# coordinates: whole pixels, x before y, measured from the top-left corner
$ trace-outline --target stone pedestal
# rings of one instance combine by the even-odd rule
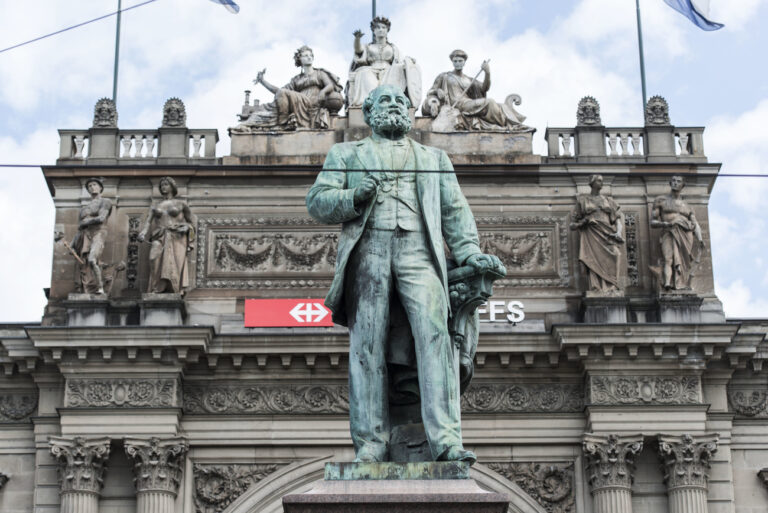
[[[510,500],[504,495],[483,490],[469,476],[469,464],[461,462],[424,462],[415,463],[327,463],[325,470],[325,478],[307,493],[283,496],[284,513],[421,513],[435,512],[448,513],[506,513]]]
[[[180,294],[163,294],[150,293],[143,294],[140,304],[140,324],[144,326],[178,326],[183,325],[186,314],[185,304]]]
[[[629,303],[628,297],[601,297],[597,296],[593,297],[585,296],[582,301],[583,319],[583,323],[610,324],[623,324],[628,322],[627,312]]]
[[[533,154],[532,144],[533,132],[472,131],[440,133],[425,129],[421,134],[421,143],[430,146],[441,148],[449,154],[454,165],[473,164],[511,163],[520,164],[537,164],[541,163],[541,156]]]
[[[107,323],[107,309],[109,302],[106,295],[73,293],[68,295],[68,299],[64,304],[67,310],[68,326],[85,326],[89,327],[100,326],[105,326]]]
[[[663,294],[658,297],[659,317],[660,322],[665,323],[697,323],[701,321],[701,306],[703,299],[692,293],[690,294]]]

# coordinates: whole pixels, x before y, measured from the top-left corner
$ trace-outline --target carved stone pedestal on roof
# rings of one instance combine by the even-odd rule
[[[152,438],[148,440],[127,438],[125,442],[125,452],[134,462],[134,471],[137,494],[137,513],[173,513],[176,499],[181,481],[184,456],[189,448],[186,440],[179,438],[161,440],[157,438]]]
[[[697,323],[701,321],[701,306],[704,299],[694,294],[662,294],[658,296],[659,317],[661,323]]]
[[[627,313],[629,302],[627,297],[593,296],[586,295],[582,300],[583,318],[583,323],[612,324],[620,324],[627,323]]]
[[[633,478],[632,474],[635,456],[642,450],[643,440],[642,435],[622,436],[613,434],[605,435],[585,434],[583,444],[583,448],[588,464],[588,479],[592,489],[595,513],[632,513],[632,497],[631,488]]]
[[[669,505],[669,513],[708,513],[707,499],[709,462],[712,455],[717,451],[718,435],[693,435],[685,434],[681,436],[670,436],[660,435],[658,439],[660,456],[663,467],[665,481],[667,485]]]
[[[60,492],[61,502],[60,513],[99,513],[99,500],[104,478],[105,468],[105,463],[109,456],[110,448],[110,442],[109,438],[88,439],[77,437],[72,439],[57,437],[50,437],[49,442],[53,456],[59,460]]]
[[[325,469],[325,479],[307,493],[283,496],[284,513],[340,513],[353,511],[361,513],[381,512],[396,513],[426,513],[430,512],[461,513],[506,513],[510,500],[506,495],[482,490],[469,475],[469,464],[462,462],[425,462],[421,463],[327,463]]]
[[[107,322],[107,309],[109,301],[106,295],[98,294],[91,294],[71,293],[64,305],[67,310],[68,326],[86,326],[90,327],[99,326],[105,326]]]
[[[140,305],[140,321],[141,325],[150,326],[179,326],[183,325],[186,312],[184,302],[180,294],[164,293],[161,294],[155,293],[142,294]]]

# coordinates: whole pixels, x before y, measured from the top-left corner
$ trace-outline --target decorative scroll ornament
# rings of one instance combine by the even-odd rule
[[[601,125],[600,110],[599,104],[595,98],[590,96],[584,96],[579,102],[577,110],[577,125],[582,126],[596,126]]]
[[[211,465],[195,464],[193,468],[194,476],[194,485],[195,495],[194,500],[196,513],[220,513],[245,492],[250,487],[278,469],[279,465],[275,464],[235,465]]]
[[[627,268],[629,283],[630,286],[638,286],[640,283],[639,277],[637,239],[637,213],[625,212],[625,228],[626,240],[627,262]]]
[[[126,438],[124,443],[126,455],[134,461],[134,481],[137,492],[157,491],[166,492],[176,497],[181,480],[183,457],[188,450],[188,443],[182,438],[175,438],[163,440],[154,437],[149,440]]]
[[[700,378],[695,376],[591,376],[589,391],[592,404],[700,404]]]
[[[177,379],[162,379],[156,380],[123,378],[125,379],[68,379],[65,390],[65,405],[69,407],[121,407],[125,408],[146,407],[177,407],[180,403],[180,389]]]
[[[470,386],[461,398],[462,413],[504,413],[527,412],[580,412],[583,408],[583,390],[579,385],[569,384],[476,384]]]
[[[93,128],[117,128],[117,120],[118,116],[115,102],[111,99],[107,98],[101,98],[96,102],[94,109],[94,115]]]
[[[645,117],[645,121],[646,125],[670,125],[669,108],[667,101],[662,97],[657,95],[650,98],[646,104]]]
[[[126,273],[126,279],[127,283],[126,288],[131,289],[137,289],[138,268],[139,258],[139,244],[138,237],[140,229],[141,220],[139,216],[133,216],[129,218]]]
[[[707,488],[708,472],[710,465],[710,459],[717,450],[718,435],[695,435],[685,434],[681,436],[672,436],[658,435],[659,452],[664,472],[664,479],[669,490],[680,487],[692,487]]]
[[[61,493],[74,492],[90,492],[99,494],[103,484],[105,465],[110,452],[110,438],[86,439],[78,436],[73,439],[57,437],[50,437],[49,442],[51,453],[59,462],[59,473]]]
[[[575,513],[574,463],[507,462],[486,464],[487,467],[515,483],[545,508],[548,513]]]
[[[583,441],[583,448],[588,464],[588,480],[592,487],[593,491],[607,487],[619,487],[630,488],[633,480],[632,472],[634,468],[634,458],[643,448],[643,439],[642,435],[622,436],[612,434],[605,436],[586,434]]]
[[[348,385],[311,385],[301,386],[267,385],[260,384],[243,386],[185,386],[184,391],[184,413],[292,414],[345,414],[349,412]]]
[[[163,113],[162,128],[169,128],[186,127],[186,112],[184,103],[179,98],[173,97],[164,102]]]
[[[21,422],[25,421],[33,414],[37,407],[38,401],[38,394],[30,392],[28,393],[12,393],[0,395],[0,422]]]
[[[768,390],[762,389],[754,389],[732,388],[728,387],[728,397],[731,408],[738,414],[749,417],[768,417]]]

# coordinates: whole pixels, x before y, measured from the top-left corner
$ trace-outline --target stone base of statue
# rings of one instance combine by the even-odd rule
[[[453,165],[502,163],[517,164],[537,164],[541,163],[541,156],[533,154],[532,143],[534,131],[511,132],[497,131],[471,131],[435,132],[423,130],[419,141],[423,144],[441,148],[449,152]]]
[[[147,293],[142,295],[140,303],[140,324],[148,326],[178,326],[183,325],[186,314],[185,304],[180,294],[166,293]]]
[[[288,155],[292,156],[294,164],[303,165],[322,165],[326,155],[332,145],[343,140],[343,132],[339,130],[325,130],[303,129],[289,132],[281,131],[268,131],[248,133],[231,133],[231,155],[224,158],[223,164],[246,165],[271,165],[284,163],[284,157]],[[332,122],[336,123],[339,118],[332,118]],[[297,155],[299,149],[302,155]]]
[[[657,300],[659,311],[659,321],[663,323],[697,323],[701,322],[701,307],[703,300],[692,291],[675,291],[671,293],[664,293],[660,294]]]
[[[587,295],[582,299],[583,323],[606,324],[623,324],[628,322],[628,314],[627,316],[629,302],[628,298],[621,296],[610,296]]]
[[[109,305],[107,294],[70,293],[64,305],[67,311],[68,326],[85,326],[89,327],[104,326],[107,324],[107,308]]]
[[[464,462],[424,462],[420,463],[326,463],[325,478],[307,493],[283,496],[284,513],[428,513],[432,512],[451,513],[506,513],[509,503],[507,495],[482,490],[469,475],[469,465]]]

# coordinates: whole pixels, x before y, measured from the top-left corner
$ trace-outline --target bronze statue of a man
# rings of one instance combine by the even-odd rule
[[[389,457],[390,423],[387,356],[392,302],[397,299],[405,312],[413,338],[421,404],[421,416],[432,459],[475,462],[475,455],[463,447],[460,423],[458,360],[447,326],[450,309],[444,240],[458,265],[470,265],[478,269],[504,268],[496,256],[481,254],[474,217],[460,189],[449,158],[443,150],[424,146],[405,136],[412,126],[407,110],[412,105],[401,89],[387,84],[374,89],[363,102],[363,115],[374,134],[360,141],[335,144],[328,153],[323,170],[305,198],[310,215],[322,223],[343,223],[337,258],[336,273],[325,302],[337,323],[349,326],[350,427],[357,461],[387,461]]]

